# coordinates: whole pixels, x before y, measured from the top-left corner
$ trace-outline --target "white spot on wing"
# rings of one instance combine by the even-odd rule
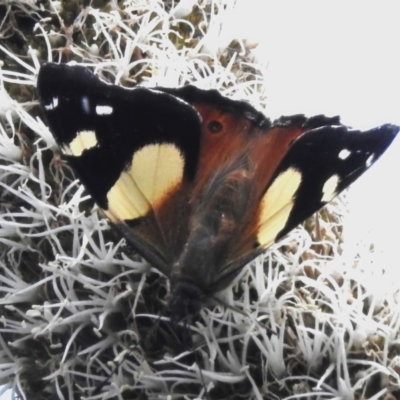
[[[94,147],[97,145],[97,140],[96,135],[94,131],[82,131],[77,133],[76,137],[67,145],[62,147],[64,154],[70,155],[78,157],[81,156],[84,151]]]
[[[347,159],[351,153],[348,149],[344,149],[340,151],[338,156],[339,156],[340,159],[343,160]]]
[[[332,200],[337,194],[336,190],[340,180],[340,177],[337,175],[333,175],[326,181],[323,187],[322,192],[322,196],[321,201],[324,202],[328,202]]]
[[[83,98],[82,96],[81,103],[84,113],[89,114],[90,110],[90,105],[88,97],[84,96]]]
[[[47,105],[45,105],[45,108],[47,111],[55,109],[58,105],[59,101],[58,97],[53,97],[52,102]]]
[[[366,167],[368,168],[372,165],[374,158],[375,154],[373,152],[373,154],[369,156],[366,162]]]
[[[97,105],[95,109],[97,115],[109,115],[113,113],[113,107],[106,105]]]

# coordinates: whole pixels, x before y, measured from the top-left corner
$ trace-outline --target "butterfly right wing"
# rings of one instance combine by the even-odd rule
[[[277,169],[271,182],[266,189],[261,202],[262,206],[257,236],[261,247],[266,248],[273,243],[279,240],[302,222],[324,206],[361,176],[365,172],[380,158],[394,139],[399,131],[399,126],[387,124],[364,132],[352,129],[342,125],[326,125],[309,130],[296,140],[293,143]],[[270,224],[273,219],[276,224]],[[274,229],[270,228],[275,225]]]
[[[274,122],[267,134],[274,143],[273,137],[280,142],[288,133],[290,137],[297,136],[291,143],[287,143],[286,150],[280,159],[274,153],[278,147],[264,147],[263,162],[270,167],[271,159],[280,161],[275,165],[273,175],[264,179],[265,174],[261,165],[255,179],[265,185],[261,191],[258,203],[259,210],[257,218],[236,242],[236,252],[231,261],[222,268],[213,286],[215,292],[225,287],[245,264],[276,242],[338,195],[373,165],[385,151],[399,132],[400,127],[388,124],[363,132],[351,129],[340,124],[339,117],[330,118],[319,116],[308,119],[301,115],[292,117],[284,117]]]

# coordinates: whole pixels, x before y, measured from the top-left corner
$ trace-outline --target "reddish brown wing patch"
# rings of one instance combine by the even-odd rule
[[[191,196],[192,203],[200,197],[214,177],[218,175],[218,171],[230,170],[230,179],[234,182],[248,180],[252,181],[248,186],[238,183],[237,187],[245,187],[250,190],[246,194],[250,199],[246,214],[237,230],[238,235],[233,242],[234,246],[230,250],[230,259],[234,260],[253,250],[258,240],[257,235],[260,225],[260,218],[263,214],[261,199],[273,176],[292,142],[303,134],[308,129],[299,125],[299,124],[269,127],[258,126],[242,114],[220,110],[205,104],[194,104],[202,119],[202,139],[198,172]],[[236,166],[235,170],[231,172],[231,166]],[[278,224],[276,234],[280,231]]]

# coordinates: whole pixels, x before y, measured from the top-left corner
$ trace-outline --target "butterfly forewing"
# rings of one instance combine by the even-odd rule
[[[134,226],[129,235],[140,238],[139,242],[151,247],[166,264],[171,259],[170,250],[177,246],[174,239],[181,236],[178,225],[168,223],[175,213],[184,218],[187,205],[186,196],[182,194],[184,186],[190,186],[197,169],[201,135],[201,125],[196,111],[181,100],[161,91],[138,88],[130,90],[104,83],[84,68],[61,65],[47,64],[41,68],[38,80],[38,91],[49,126],[67,159],[90,194],[114,224],[125,223]],[[146,256],[154,251],[146,248]],[[130,229],[122,228],[127,234]],[[168,231],[162,230],[168,224]]]
[[[323,126],[307,131],[293,142],[275,172],[273,178],[267,187],[261,203],[261,212],[258,231],[258,239],[261,246],[265,248],[285,235],[296,226],[325,205],[352,183],[370,167],[383,153],[394,138],[399,130],[397,126],[387,124],[363,133],[343,126]]]

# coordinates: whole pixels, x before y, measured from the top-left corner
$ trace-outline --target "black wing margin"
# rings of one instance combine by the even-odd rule
[[[399,131],[400,127],[393,125],[388,124],[363,132],[343,126],[325,126],[310,130],[294,141],[277,169],[271,182],[264,195],[264,199],[268,197],[269,192],[274,185],[279,186],[280,179],[284,185],[288,180],[282,179],[285,175],[292,180],[294,175],[297,179],[292,198],[285,199],[291,202],[290,209],[282,229],[275,237],[276,242],[294,228],[321,208],[356,180],[377,161],[394,139]],[[268,221],[260,221],[264,225],[268,231]],[[258,238],[262,247],[264,245],[262,238]]]

